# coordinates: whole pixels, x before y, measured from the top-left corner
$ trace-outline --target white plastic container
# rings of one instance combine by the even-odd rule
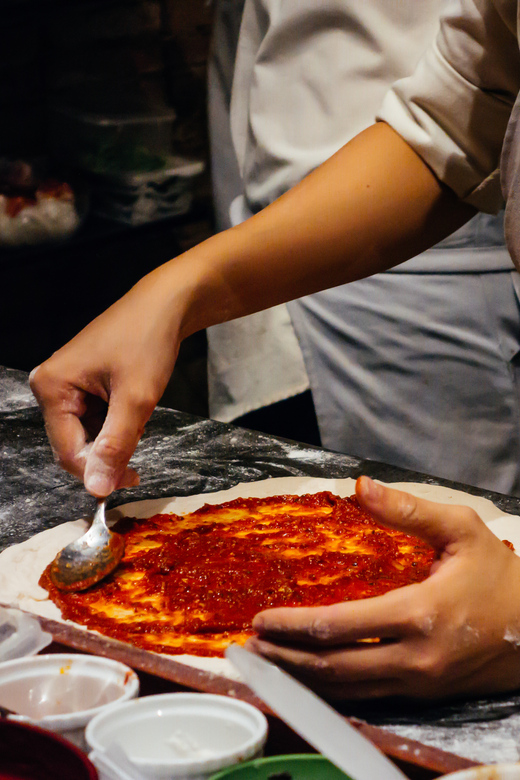
[[[120,97],[118,101],[90,100],[86,95],[83,104],[56,105],[50,111],[50,138],[53,157],[61,162],[88,172],[106,174],[149,170],[162,166],[161,158],[171,153],[173,123],[175,119],[175,111],[169,107],[151,107],[134,98]]]
[[[139,693],[139,680],[134,671],[127,666],[111,659],[81,654],[54,654],[29,657],[0,663],[0,705],[20,714],[9,717],[17,721],[33,724],[45,729],[61,734],[82,749],[86,749],[85,728],[90,719],[116,703],[127,701]]]
[[[150,106],[135,95],[122,95],[108,101],[107,96],[77,95],[78,104],[56,105],[50,111],[50,135],[53,158],[87,174],[91,197],[91,209],[96,215],[130,225],[138,225],[187,213],[191,209],[195,178],[204,170],[204,162],[176,155],[173,146],[173,127],[176,116],[173,108],[166,106]]]
[[[89,723],[86,730],[86,740],[92,751],[89,756],[100,773],[100,780],[112,780],[114,774],[108,774],[102,763],[97,760],[97,755],[111,749],[115,745],[121,750],[140,776],[156,780],[204,780],[222,768],[260,756],[267,737],[267,720],[261,711],[247,703],[224,696],[200,693],[174,693],[143,697],[100,714]]]
[[[97,174],[90,177],[92,197],[92,211],[100,216],[130,225],[138,225],[187,213],[191,208],[194,191],[194,182],[204,169],[204,162],[197,160],[172,156],[168,156],[165,160],[165,168],[147,172],[130,172],[108,175]]]

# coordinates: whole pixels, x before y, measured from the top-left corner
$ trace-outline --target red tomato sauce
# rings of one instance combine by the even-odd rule
[[[239,499],[216,506],[206,505],[188,516],[156,515],[146,520],[124,519],[117,529],[125,535],[126,549],[122,563],[109,578],[86,591],[71,594],[56,590],[45,571],[40,582],[61,610],[64,617],[118,639],[158,652],[221,655],[224,647],[232,641],[243,641],[252,634],[251,621],[259,611],[273,607],[317,606],[381,595],[387,591],[426,579],[435,556],[433,549],[417,538],[380,526],[360,508],[355,498],[340,498],[324,491],[313,495]],[[116,620],[98,610],[100,603],[118,605],[136,617]],[[167,632],[190,641],[174,648],[166,638]],[[134,588],[125,589],[125,580],[137,583]]]

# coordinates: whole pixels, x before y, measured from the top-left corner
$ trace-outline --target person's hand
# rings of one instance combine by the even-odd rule
[[[511,690],[520,687],[520,559],[488,529],[472,509],[429,502],[379,485],[362,476],[358,481],[356,490],[359,503],[378,521],[421,538],[436,548],[437,556],[427,580],[370,599],[341,603],[326,607],[271,609],[256,615],[253,626],[259,636],[248,640],[247,648],[278,663],[320,693],[330,699],[354,699],[390,696],[407,696],[433,699],[454,696],[462,693],[481,694]],[[380,642],[367,643],[359,640],[380,638]]]
[[[32,372],[30,379],[32,389],[43,411],[48,436],[57,461],[65,469],[84,481],[87,490],[97,497],[108,496],[114,489],[138,485],[138,474],[127,465],[142,434],[145,425],[163,392],[173,368],[179,347],[181,306],[176,308],[160,269],[143,279],[126,295],[91,323],[72,340]]]

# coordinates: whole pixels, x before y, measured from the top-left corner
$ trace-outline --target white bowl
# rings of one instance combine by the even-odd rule
[[[9,718],[22,722],[32,723],[63,735],[81,748],[85,749],[84,730],[89,720],[110,706],[137,696],[139,689],[139,680],[134,671],[127,666],[111,659],[81,654],[53,654],[22,658],[0,663],[0,704],[20,714]]]
[[[200,780],[223,768],[260,755],[267,737],[267,720],[261,711],[247,703],[224,696],[200,693],[174,693],[148,696],[124,704],[96,716],[87,726],[86,739],[92,751],[90,758],[96,765],[96,754],[108,750],[115,744],[122,748],[127,757],[144,777],[159,780],[185,778]]]
[[[520,764],[498,764],[487,766],[480,766],[455,772],[444,776],[447,780],[478,780],[520,780]]]

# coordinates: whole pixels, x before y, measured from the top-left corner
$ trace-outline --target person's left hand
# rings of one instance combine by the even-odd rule
[[[490,531],[474,511],[468,508],[434,503],[382,486],[363,476],[358,480],[356,491],[359,502],[377,521],[422,538],[436,549],[437,556],[427,580],[370,599],[340,603],[325,607],[271,609],[256,615],[253,626],[259,635],[248,640],[247,648],[278,663],[321,694],[331,699],[356,699],[389,696],[407,696],[433,699],[454,696],[461,693],[482,694],[511,690],[520,687],[520,559]],[[361,641],[375,638],[381,641],[368,643]]]

